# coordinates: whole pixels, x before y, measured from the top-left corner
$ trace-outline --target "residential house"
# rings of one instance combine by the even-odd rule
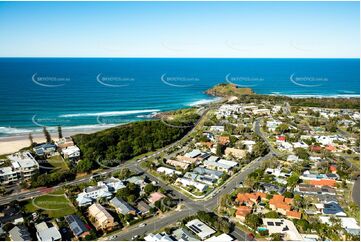
[[[236,214],[236,218],[240,219],[240,221],[244,222],[246,218],[246,216],[252,213],[252,208],[248,207],[249,206],[244,206],[242,205],[237,208]]]
[[[175,174],[175,175],[179,175],[183,174],[179,171],[176,171],[176,170],[165,167],[159,167],[158,169],[157,167],[157,172],[160,173],[165,173],[163,174],[171,176]]]
[[[184,228],[181,227],[172,232],[172,236],[178,241],[198,241],[198,240],[194,235]]]
[[[189,163],[184,162],[176,160],[168,159],[166,162],[166,163],[175,167],[179,167],[184,170],[188,168],[189,164]]]
[[[280,142],[276,141],[277,147],[280,151],[289,151],[289,152],[293,151],[293,145],[291,143],[284,141],[286,142]]]
[[[64,138],[60,138],[57,142],[56,140],[55,145],[59,148],[63,149],[74,145],[74,143],[71,137],[62,137]]]
[[[161,200],[166,197],[165,195],[159,192],[154,192],[150,194],[148,198],[148,202],[149,201],[151,205],[154,205],[156,202]]]
[[[148,214],[151,208],[145,201],[142,200],[137,203],[137,208],[139,212],[141,215],[145,215]]]
[[[161,232],[163,233],[153,234],[151,233],[144,237],[144,240],[147,241],[151,242],[155,242],[162,241],[160,242],[172,241],[176,241],[173,237],[164,232]]]
[[[216,235],[215,235],[211,237],[210,238],[205,240],[205,242],[217,242],[224,241],[222,242],[229,241],[233,241],[234,239],[234,238],[227,234],[223,233],[224,234]]]
[[[270,193],[275,192],[279,194],[283,194],[285,192],[286,188],[284,187],[279,186],[274,184],[262,182],[260,182],[260,190],[261,192]]]
[[[12,241],[31,241],[33,240],[30,233],[29,234],[28,228],[24,225],[16,225],[18,226],[14,226],[8,233],[9,235],[9,239]]]
[[[57,149],[56,145],[49,143],[45,143],[43,144],[37,145],[37,146],[33,148],[34,152],[39,156],[48,156],[53,154]]]
[[[23,180],[27,180],[29,179],[35,174],[39,171],[39,164],[31,154],[31,153],[27,151],[25,152],[17,152],[6,157],[11,161],[11,166],[7,167],[4,167],[0,168],[0,184],[7,184],[20,181]]]
[[[341,227],[347,231],[349,233],[355,236],[359,236],[360,234],[360,227],[357,223],[356,219],[355,218],[347,217],[339,217],[341,223]],[[325,224],[327,224],[331,226],[333,225],[331,221],[330,220],[331,217],[329,216],[319,216],[320,221]]]
[[[300,218],[301,216],[301,214],[296,211],[292,211],[291,213],[291,206],[293,202],[293,199],[289,198],[285,198],[284,196],[280,195],[274,195],[269,201],[269,205],[271,209],[288,217],[296,218]]]
[[[115,225],[114,219],[104,207],[98,203],[95,203],[89,207],[88,210],[89,215],[93,224],[97,231],[98,230],[111,230]]]
[[[127,182],[135,184],[142,188],[147,184],[145,181],[145,180],[144,176],[132,176],[130,177],[126,180]]]
[[[192,151],[185,154],[185,156],[191,158],[195,158],[201,155],[201,151],[197,149],[196,149],[192,150]]]
[[[186,187],[191,186],[195,187],[197,189],[201,192],[203,192],[208,189],[208,185],[200,182],[198,182],[192,179],[188,178],[181,177],[183,178],[177,178],[176,183],[179,183]]]
[[[121,198],[115,197],[114,198],[110,200],[110,205],[114,207],[118,214],[119,213],[125,215],[130,214],[135,216],[136,214],[136,210],[130,205]]]
[[[195,173],[209,177],[213,178],[218,180],[219,179],[222,177],[223,173],[224,172],[209,169],[202,167],[197,167],[192,171]]]
[[[69,146],[66,148],[62,149],[62,151],[61,151],[64,156],[64,158],[67,158],[72,160],[77,159],[80,157],[80,150],[78,146],[74,145],[73,146]]]
[[[121,180],[112,177],[106,180],[98,182],[96,186],[91,186],[84,189],[82,193],[78,194],[76,200],[79,206],[87,206],[91,204],[98,199],[102,198],[109,199],[111,198],[113,193],[114,193],[118,190],[125,187],[125,186]]]
[[[224,126],[211,126],[210,129],[211,132],[217,132],[221,133],[224,132]]]
[[[186,156],[179,155],[175,158],[179,161],[190,164],[196,164],[198,163],[198,159],[196,158],[186,157],[188,156]]]
[[[280,234],[283,236],[283,240],[294,241],[301,241],[304,239],[303,238],[300,234],[292,221],[284,219],[277,219],[263,218],[263,223],[264,227],[266,227],[269,233],[269,235],[276,234]]]
[[[67,223],[70,229],[76,238],[86,238],[84,237],[90,234],[90,233],[83,221],[82,221],[78,215],[67,215],[69,216],[65,216],[65,220]]]
[[[251,153],[252,153],[253,147],[256,143],[255,141],[251,140],[244,140],[243,142],[242,140],[242,144],[246,146],[248,152]]]
[[[238,193],[237,195],[236,202],[237,200],[240,205],[245,205],[249,207],[251,207],[255,204],[258,204],[261,200],[265,200],[267,197],[268,196],[264,193],[260,192],[255,192],[257,193]]]
[[[261,109],[256,109],[252,110],[252,113],[255,115],[270,115],[270,110],[265,108]]]
[[[241,159],[245,157],[246,155],[246,151],[244,150],[233,148],[227,147],[225,150],[225,155],[228,156],[232,156],[236,158]]]
[[[278,168],[273,169],[271,168],[267,168],[265,171],[266,174],[272,175],[276,177],[279,177],[286,178],[291,176],[291,173],[289,172],[282,172],[282,169]]]
[[[287,163],[288,162],[294,163],[299,161],[300,160],[298,156],[294,155],[288,155],[287,159]]]
[[[190,221],[186,224],[187,229],[188,228],[194,233],[202,240],[204,240],[206,239],[215,233],[217,232],[211,228],[204,223],[198,219],[195,219]]]
[[[61,235],[58,229],[58,228],[55,227],[54,224],[45,222],[41,222],[41,223],[35,225],[37,239],[40,241],[61,241],[62,239]]]
[[[275,132],[277,127],[281,124],[282,124],[282,122],[274,120],[271,120],[266,122],[266,127],[267,127],[269,132]]]
[[[24,223],[24,220],[22,212],[20,205],[5,205],[0,213],[0,225],[2,224],[11,223],[15,225],[19,224]]]
[[[344,217],[347,215],[337,202],[331,201],[333,202],[323,203],[318,203],[314,204],[318,211],[325,215],[333,215],[339,217]]]
[[[224,146],[230,143],[230,139],[229,136],[218,136],[218,142],[219,144]]]
[[[336,190],[333,188],[326,186],[324,186],[320,187],[309,184],[300,184],[295,187],[294,192],[298,194],[307,195],[336,195]]]
[[[217,170],[223,172],[230,172],[232,168],[233,168],[239,164],[237,162],[221,159],[220,159],[217,161],[212,161],[211,157],[209,158],[203,162],[203,164],[206,168],[214,170]]]

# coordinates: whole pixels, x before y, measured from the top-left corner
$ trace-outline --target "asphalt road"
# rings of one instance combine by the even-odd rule
[[[257,118],[255,121],[255,123],[254,132],[263,139],[266,144],[268,145],[270,150],[273,155],[274,153],[277,157],[281,157],[283,155],[271,145],[268,140],[265,136],[261,130],[259,123],[259,122],[261,118]]]
[[[358,177],[353,186],[352,194],[352,198],[354,202],[360,206],[360,177]]]

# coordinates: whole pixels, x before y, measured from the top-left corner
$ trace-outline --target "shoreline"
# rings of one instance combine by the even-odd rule
[[[46,141],[46,140],[42,131],[33,132],[23,133],[17,135],[13,135],[0,137],[0,155],[5,155],[13,153],[30,146],[29,134],[31,133],[34,142],[38,143],[42,143]],[[134,122],[140,122],[135,120],[128,123],[124,123],[94,126],[91,128],[85,128],[82,130],[71,130],[71,128],[62,127],[62,131],[63,137],[71,136],[79,134],[89,134],[93,133],[107,129],[127,124]],[[220,102],[224,100],[224,99],[220,97],[215,98],[205,101],[203,99],[193,103],[187,108],[191,108],[201,106],[206,106],[216,102]],[[51,136],[54,141],[58,140],[58,133],[55,126],[50,128],[52,129],[47,128]],[[158,112],[154,117],[141,120],[144,121],[154,120],[152,119],[159,117],[159,114],[171,112],[169,111],[162,111],[164,112]],[[171,110],[172,111],[181,110],[185,108],[179,108],[181,109]]]
[[[13,153],[30,146],[29,134],[22,134],[20,135],[8,136],[4,137],[0,137],[0,155],[4,155]],[[84,130],[84,132],[74,131],[62,131],[63,137],[72,136],[78,134],[87,134],[94,133],[108,128],[110,127],[102,127],[104,128],[100,128],[89,130]],[[37,143],[42,143],[46,141],[46,140],[43,133],[42,132],[40,132],[35,133],[31,133],[33,137],[33,141]],[[57,141],[58,139],[58,133],[53,131],[49,131],[50,134],[52,138],[52,140]]]
[[[0,155],[10,154],[18,151],[29,146],[30,144],[29,137],[29,133],[31,133],[33,137],[33,141],[37,143],[42,143],[46,141],[44,135],[41,130],[34,132],[27,132],[0,137]],[[119,123],[120,124],[110,124],[102,126],[102,125],[97,126],[95,125],[86,125],[82,128],[62,127],[63,137],[76,135],[77,134],[89,134],[114,127],[122,125],[127,124],[127,123]],[[261,94],[253,93],[257,95],[280,96],[294,98],[356,98],[361,96],[359,95],[337,95],[333,96],[313,95],[289,95],[273,93],[269,94]],[[204,99],[194,102],[188,107],[172,110],[170,111],[182,110],[182,109],[209,105],[213,103],[222,102],[232,97],[224,97],[207,94],[210,96],[214,97],[213,99],[205,100]],[[56,127],[48,127],[48,130],[54,141],[58,140],[58,135]],[[144,121],[151,120],[155,118],[159,118],[159,114],[171,112],[169,111],[158,112],[154,117],[141,120]],[[136,120],[128,122],[129,123],[136,122]],[[86,126],[91,126],[91,128],[86,128]]]

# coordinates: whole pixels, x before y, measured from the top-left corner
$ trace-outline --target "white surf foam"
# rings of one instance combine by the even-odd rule
[[[189,104],[187,105],[192,106],[196,106],[210,103],[215,102],[221,99],[220,97],[216,97],[218,98],[210,99],[203,99],[196,101],[192,102]]]
[[[32,130],[28,129],[15,128],[9,127],[0,127],[0,133],[7,134],[22,134],[32,132]]]
[[[66,114],[61,115],[58,117],[80,117],[99,116],[118,116],[135,114],[146,113],[158,112],[161,110],[157,109],[150,109],[148,110],[138,110],[120,111],[102,112],[88,113],[84,113]]]

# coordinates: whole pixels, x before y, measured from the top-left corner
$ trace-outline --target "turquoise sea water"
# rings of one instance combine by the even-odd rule
[[[278,95],[305,96],[360,96],[360,77],[359,59],[175,59],[81,58],[0,58],[0,136],[19,135],[34,131],[40,131],[42,126],[54,127],[60,125],[69,130],[83,130],[101,126],[109,126],[120,123],[149,118],[151,114],[161,111],[177,109],[208,101],[214,98],[205,95],[203,91],[218,83],[234,83],[242,87],[252,87],[256,93]]]

